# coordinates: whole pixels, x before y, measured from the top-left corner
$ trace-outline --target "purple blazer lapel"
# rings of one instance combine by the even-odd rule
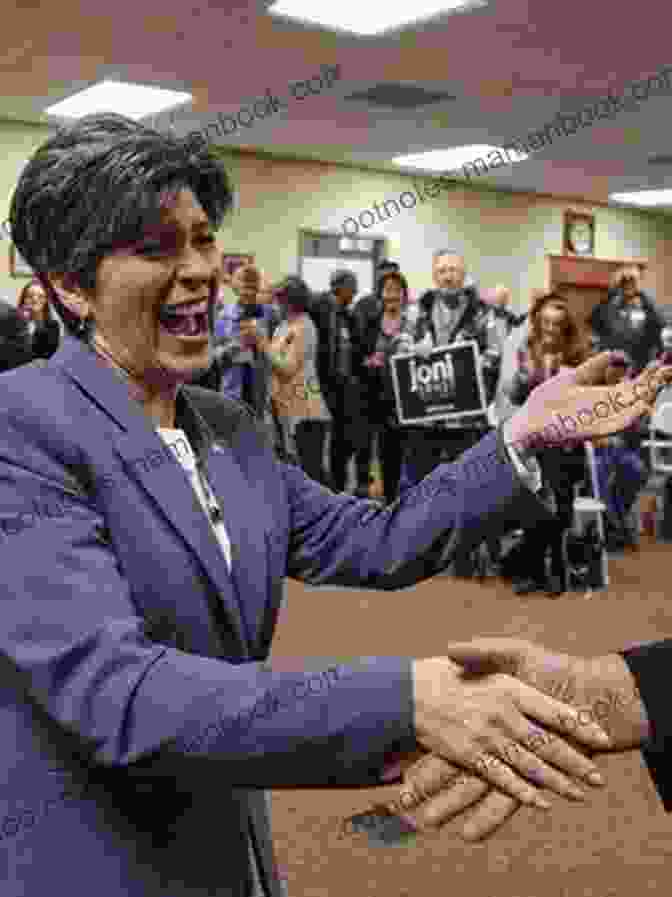
[[[175,459],[167,455],[170,451],[158,435],[149,430],[144,434],[135,433],[116,437],[115,448],[122,460],[129,476],[136,480],[151,497],[159,510],[168,520],[198,558],[213,587],[232,619],[245,654],[249,652],[249,641],[234,582],[228,568],[224,555],[190,483]],[[230,523],[232,516],[222,502],[224,521],[232,546],[232,564],[236,564],[236,550],[237,534],[234,522]],[[221,502],[219,491],[215,489],[218,498]]]
[[[240,612],[245,623],[250,645],[257,645],[263,621],[269,609],[268,604],[272,597],[269,587],[269,566],[267,534],[267,511],[262,493],[250,485],[231,448],[220,444],[213,444],[207,457],[206,468],[209,482],[219,502],[232,547],[232,575],[234,587],[240,604]]]
[[[223,553],[188,479],[141,408],[130,398],[126,384],[88,348],[71,337],[66,337],[60,351],[51,360],[78,384],[79,388],[119,424],[123,432],[114,438],[114,444],[127,472],[153,500],[157,508],[168,520],[198,558],[214,588],[229,614],[240,641],[243,656],[249,657],[250,642],[247,636],[238,594]],[[238,522],[239,507],[247,503],[242,491],[244,481],[239,469],[236,473],[232,459],[225,475],[220,475],[219,485],[211,484],[222,504],[227,531],[233,547],[233,562],[235,566],[240,536]],[[234,496],[234,507],[227,506],[227,493]]]

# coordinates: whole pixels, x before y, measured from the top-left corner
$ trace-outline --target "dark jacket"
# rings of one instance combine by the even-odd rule
[[[27,363],[33,360],[33,355],[28,324],[21,317],[14,306],[0,299],[0,371],[6,371]]]
[[[493,315],[501,317],[509,313],[485,302],[481,299],[475,286],[470,285],[463,288],[462,295],[468,299],[462,312],[452,326],[450,342],[474,340],[477,344],[481,355],[484,356],[488,348],[488,324]],[[438,346],[432,311],[436,301],[440,301],[437,290],[432,289],[425,292],[418,301],[419,312],[415,327],[414,340],[420,343],[428,333],[434,345]],[[487,400],[491,402],[494,396],[498,378],[500,358],[486,357],[484,361],[483,377]]]
[[[378,307],[373,314],[373,309],[362,322],[360,334],[361,360],[359,376],[363,387],[363,395],[368,419],[375,424],[397,424],[396,402],[390,363],[390,358],[397,353],[406,351],[405,339],[413,329],[409,307],[402,308],[402,321],[399,335],[392,337],[385,337],[381,332],[383,313],[382,303],[378,303]],[[371,368],[363,365],[364,360],[379,349],[382,342],[386,362],[383,368]]]
[[[37,325],[31,337],[29,323],[23,319],[14,306],[0,300],[0,371],[6,371],[37,359],[48,359],[57,351],[60,340],[60,329],[58,321],[53,318]]]
[[[643,754],[653,781],[665,808],[668,812],[672,811],[672,716],[670,712],[669,689],[668,685],[672,668],[672,638],[661,641],[640,645],[619,653],[621,653],[634,678],[652,728],[651,737],[643,747]]]
[[[363,296],[354,305],[352,313],[359,331],[363,332],[369,328],[372,321],[379,317],[382,313],[383,305],[382,300],[374,293]]]
[[[51,319],[42,324],[38,324],[34,332],[32,342],[32,354],[34,359],[48,359],[57,351],[60,343],[60,328],[58,323],[55,319]]]
[[[598,351],[618,349],[625,351],[634,361],[634,373],[639,373],[662,349],[661,335],[665,323],[652,298],[644,292],[640,292],[642,307],[646,315],[646,321],[641,328],[633,329],[622,313],[625,305],[621,289],[610,290],[607,300],[595,306],[589,318],[589,324],[593,333]]]
[[[326,292],[315,297],[308,312],[316,327],[318,336],[317,371],[323,397],[333,417],[343,417],[344,408],[350,406],[354,414],[358,413],[352,406],[359,408],[361,397],[361,386],[357,375],[361,370],[363,352],[360,329],[357,316],[353,312],[342,309],[331,292]],[[346,377],[340,369],[340,359],[343,348],[342,341],[342,331],[344,327],[348,330],[350,342],[350,372]]]

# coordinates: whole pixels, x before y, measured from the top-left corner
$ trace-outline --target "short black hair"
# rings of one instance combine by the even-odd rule
[[[399,264],[395,262],[388,259],[381,259],[376,266],[376,271],[379,275],[387,271],[399,272],[400,268]]]
[[[274,296],[282,296],[288,305],[305,312],[310,307],[312,300],[312,293],[306,282],[296,275],[291,275],[286,277],[272,288]]]
[[[193,191],[213,227],[218,228],[232,204],[232,193],[226,172],[201,136],[182,138],[160,132],[113,112],[85,116],[57,131],[40,146],[23,169],[12,198],[9,219],[12,240],[45,289],[69,333],[80,337],[78,317],[63,306],[47,279],[49,274],[60,274],[84,290],[95,290],[97,268],[103,257],[111,251],[139,240],[148,226],[158,220],[165,202],[185,188]]]
[[[330,286],[332,289],[345,286],[357,290],[358,282],[356,274],[348,269],[338,269],[330,274]]]

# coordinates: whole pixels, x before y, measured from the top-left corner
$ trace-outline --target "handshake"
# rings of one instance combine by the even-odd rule
[[[371,840],[389,844],[400,843],[412,833],[434,831],[466,811],[470,814],[461,831],[468,842],[489,837],[524,804],[543,809],[551,808],[540,789],[545,788],[577,802],[586,799],[579,782],[593,787],[605,784],[595,764],[579,748],[587,749],[589,754],[601,751],[623,751],[641,746],[650,737],[650,724],[634,680],[625,661],[618,654],[586,659],[551,652],[527,641],[511,639],[485,639],[448,646],[446,657],[414,661],[415,734],[420,751],[399,758],[385,768],[384,780],[404,779],[397,799],[348,820],[353,830],[366,831]]]

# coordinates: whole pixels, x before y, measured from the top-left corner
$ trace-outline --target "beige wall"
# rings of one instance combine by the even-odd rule
[[[596,215],[596,256],[606,258],[647,257],[651,265],[644,285],[655,292],[659,301],[672,303],[672,217],[535,196],[472,188],[457,188],[396,215],[391,205],[392,218],[360,231],[360,235],[387,238],[387,255],[400,262],[415,295],[430,286],[431,257],[433,249],[453,245],[463,248],[474,276],[483,287],[503,283],[512,287],[516,309],[524,309],[531,288],[546,285],[545,253],[562,253],[563,212],[568,208],[588,210]],[[362,211],[413,188],[413,178],[319,163],[278,160],[239,155],[225,159],[239,188],[242,209],[222,228],[222,244],[231,251],[254,251],[261,266],[272,278],[297,271],[297,231],[302,228],[341,232],[345,217],[356,217]]]
[[[11,198],[17,178],[23,164],[32,153],[44,140],[50,131],[44,126],[35,126],[19,123],[0,121],[0,221],[4,221],[8,216]],[[26,278],[11,278],[9,271],[9,241],[5,238],[0,241],[0,297],[15,304],[22,286],[27,282]]]
[[[563,211],[568,207],[592,210],[596,217],[596,256],[612,258],[639,256],[649,258],[650,270],[644,285],[655,292],[659,302],[672,302],[672,216],[588,205],[525,194],[516,194],[473,188],[453,189],[360,232],[364,235],[387,238],[387,254],[400,262],[415,295],[430,285],[431,251],[450,244],[463,248],[474,276],[483,287],[503,283],[512,287],[516,309],[524,308],[531,288],[545,284],[545,254],[562,252]],[[239,192],[240,207],[222,227],[219,244],[230,252],[253,251],[263,269],[272,279],[297,270],[298,232],[301,228],[341,232],[344,219],[397,196],[404,190],[413,190],[413,178],[316,162],[283,160],[236,153],[221,154]],[[47,128],[0,121],[0,192],[3,221],[7,214],[11,195],[21,164],[48,134]],[[0,243],[4,259],[0,266],[0,295],[14,301],[24,281],[9,277],[8,242]]]

